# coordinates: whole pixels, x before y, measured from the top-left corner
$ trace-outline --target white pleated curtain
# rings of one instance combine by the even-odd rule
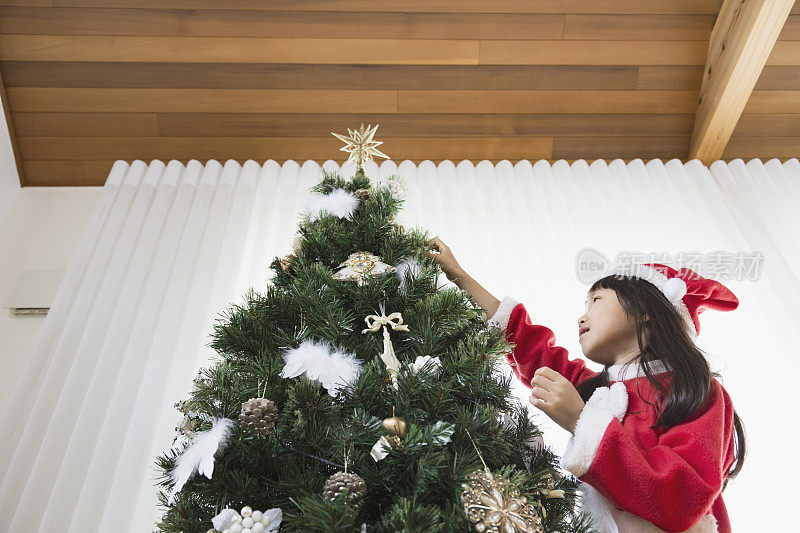
[[[0,531],[151,531],[159,513],[154,487],[156,455],[170,448],[179,416],[172,404],[187,397],[197,370],[215,356],[207,345],[217,319],[234,303],[242,303],[246,288],[266,291],[271,258],[291,252],[291,241],[310,189],[322,176],[316,162],[312,162],[209,163],[115,162],[89,226],[70,263],[10,407],[3,417],[0,445]],[[577,279],[576,257],[587,246],[611,258],[623,251],[676,254],[686,251],[761,252],[764,257],[759,279],[721,280],[738,295],[742,305],[732,313],[703,313],[700,343],[729,391],[748,431],[749,451],[744,473],[726,489],[725,497],[735,528],[778,526],[779,515],[759,511],[788,503],[792,490],[794,442],[784,434],[798,368],[800,274],[799,240],[800,166],[797,159],[703,164],[655,161],[603,161],[499,163],[441,162],[367,164],[367,172],[376,182],[398,173],[409,187],[401,224],[425,227],[451,247],[462,266],[499,299],[508,293],[525,303],[535,322],[549,326],[574,358],[581,356],[576,332],[588,286]],[[561,454],[568,434],[531,406],[533,419],[545,429],[546,443]],[[787,458],[781,476],[774,476],[775,457]],[[529,389],[515,382],[520,399],[526,403]],[[337,163],[326,161],[324,168],[339,171]],[[340,170],[348,177],[355,170],[347,164]]]

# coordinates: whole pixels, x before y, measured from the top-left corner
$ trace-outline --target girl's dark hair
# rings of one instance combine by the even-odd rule
[[[614,290],[626,314],[635,320],[640,353],[625,365],[661,359],[673,372],[663,375],[671,377],[670,392],[663,382],[654,376],[647,364],[641,365],[648,380],[656,392],[658,419],[651,428],[671,428],[687,419],[706,402],[710,390],[712,377],[721,377],[718,373],[712,372],[703,351],[696,346],[689,331],[693,326],[687,323],[673,305],[655,285],[641,278],[612,274],[596,281],[589,290],[606,289]],[[726,487],[728,480],[734,478],[741,471],[746,451],[746,440],[742,421],[734,409],[734,426],[736,437],[736,464],[727,474],[722,489]],[[599,374],[582,382],[576,387],[583,401],[587,402],[597,388],[611,385],[607,366]],[[652,404],[643,398],[646,403]]]

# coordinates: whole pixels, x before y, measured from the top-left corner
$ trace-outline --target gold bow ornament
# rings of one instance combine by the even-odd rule
[[[383,326],[383,352],[380,357],[385,364],[388,372],[392,380],[395,390],[399,389],[397,378],[400,370],[400,363],[395,354],[387,326],[389,326],[394,330],[409,331],[408,326],[403,324],[403,319],[400,312],[395,312],[386,316],[383,304],[381,304],[381,315],[368,315],[365,319],[367,326],[361,333],[376,332]]]

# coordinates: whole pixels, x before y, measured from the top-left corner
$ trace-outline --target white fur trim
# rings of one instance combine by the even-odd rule
[[[493,325],[504,330],[507,329],[511,313],[514,308],[520,302],[507,295],[501,301],[497,310],[493,316],[487,321],[487,324]]]
[[[628,403],[628,394],[625,385],[621,382],[617,382],[608,387],[598,387],[594,392],[584,407],[576,424],[574,433],[570,438],[561,461],[563,467],[578,478],[587,472],[593,462],[602,439],[608,425],[615,417],[622,421],[626,412]]]
[[[610,382],[622,381],[646,376],[643,366],[645,363],[633,363],[628,365],[622,364],[613,365],[608,367],[608,374]],[[659,374],[672,370],[661,360],[653,360],[646,364],[652,374]]]
[[[617,524],[619,533],[667,533],[654,524],[640,517],[612,506],[611,511]],[[688,529],[680,533],[718,533],[718,525],[715,517],[710,512]],[[680,510],[675,511],[680,513]]]
[[[689,331],[692,338],[695,339],[698,337],[698,333],[696,329],[695,325],[688,308],[681,299],[678,306],[677,306],[680,313],[684,320],[688,323],[689,327]]]
[[[591,516],[594,528],[599,533],[667,533],[647,520],[619,508],[613,504],[592,486],[584,482],[579,482],[577,494],[581,508]],[[718,533],[717,519],[709,512],[690,528],[681,533]]]
[[[598,533],[620,533],[611,510],[612,505],[609,502],[602,494],[589,484],[584,482],[580,482],[577,488],[578,500],[582,509],[588,513],[591,517],[594,528]]]
[[[648,281],[655,285],[663,292],[665,285],[669,278],[664,274],[658,270],[643,264],[633,263],[635,264],[617,264],[603,276],[612,275],[622,275],[632,277],[637,277]]]

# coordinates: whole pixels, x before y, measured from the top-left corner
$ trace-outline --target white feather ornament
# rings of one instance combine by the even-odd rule
[[[306,339],[296,348],[288,350],[283,354],[285,365],[281,373],[282,378],[293,378],[305,373],[308,378],[322,384],[331,396],[337,396],[344,385],[357,379],[361,372],[362,364],[355,355],[333,346],[328,341],[320,340]]]
[[[424,368],[428,365],[428,369],[432,372],[436,372],[437,370],[441,370],[442,366],[441,361],[439,357],[431,357],[429,354],[424,356],[418,356],[414,362],[411,366],[412,371],[415,373],[419,373]]]
[[[215,456],[225,450],[236,423],[231,419],[214,417],[212,429],[202,432],[198,432],[192,442],[176,460],[175,466],[171,472],[174,487],[169,501],[174,501],[174,495],[179,492],[188,479],[197,472],[211,479],[213,473]]]
[[[410,272],[413,279],[420,275],[422,266],[416,258],[411,257],[411,258],[401,260],[396,266],[396,271],[400,284],[400,290],[403,295],[406,291],[406,282],[405,278],[406,272]]]
[[[323,211],[341,218],[348,218],[357,209],[360,204],[360,199],[353,194],[341,188],[337,188],[326,194],[315,193],[311,195],[308,200],[306,206],[306,211],[309,216],[309,220],[316,220],[323,215]]]

